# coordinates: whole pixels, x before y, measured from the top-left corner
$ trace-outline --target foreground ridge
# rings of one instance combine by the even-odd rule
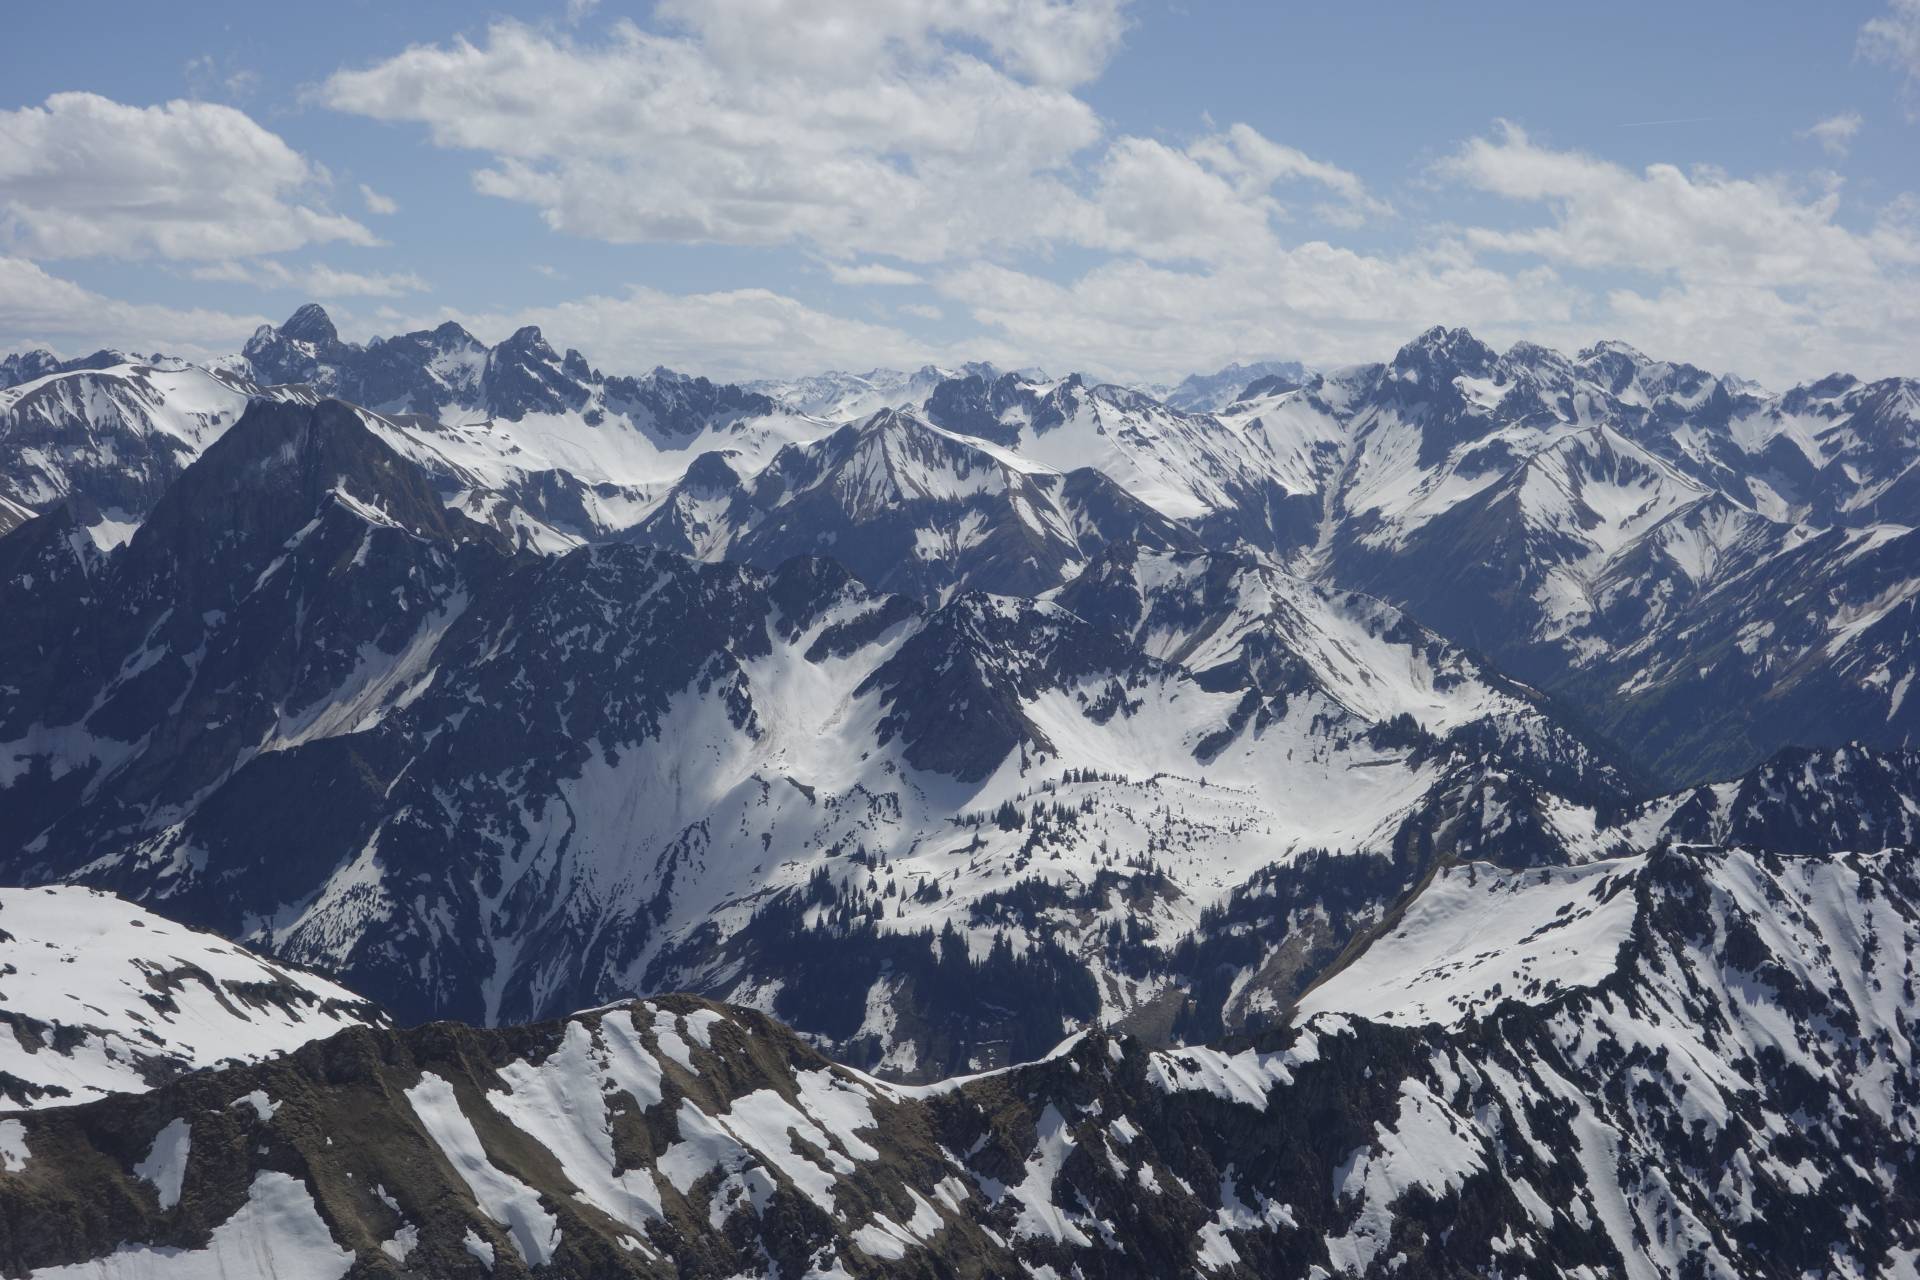
[[[185,1078],[150,1094],[0,1120],[0,1270],[44,1276],[140,1274],[161,1255],[241,1270],[269,1258],[276,1275],[573,1275],[1432,1275],[1889,1274],[1916,1257],[1912,962],[1920,895],[1908,852],[1797,858],[1687,845],[1581,868],[1448,867],[1375,945],[1309,996],[1296,1019],[1249,1042],[1155,1052],[1104,1032],[1075,1037],[1043,1061],[926,1087],[893,1086],[831,1063],[763,1014],[682,996],[632,1002],[528,1027],[348,1031],[278,1059]],[[1439,1003],[1376,1021],[1382,981],[1426,989]],[[1468,940],[1490,900],[1515,927]]]

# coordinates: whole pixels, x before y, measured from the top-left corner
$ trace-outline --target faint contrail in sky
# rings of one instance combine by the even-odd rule
[[[1617,127],[1631,128],[1711,122],[1721,119],[1720,117],[1690,117],[1670,119],[1622,123]]]

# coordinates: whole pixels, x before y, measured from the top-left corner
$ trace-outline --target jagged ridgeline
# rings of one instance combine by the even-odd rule
[[[1920,889],[1906,855],[1791,857],[1690,847],[1574,867],[1511,871],[1476,862],[1444,870],[1369,949],[1314,988],[1291,1023],[1224,1047],[1157,1050],[1103,1031],[1076,1038],[1044,1061],[927,1088],[895,1086],[837,1065],[761,1013],[680,996],[623,1004],[529,1027],[353,1029],[264,1062],[193,1075],[152,1092],[0,1119],[0,1269],[43,1276],[182,1274],[731,1276],[1168,1275],[1900,1275],[1916,1255],[1912,962]]]

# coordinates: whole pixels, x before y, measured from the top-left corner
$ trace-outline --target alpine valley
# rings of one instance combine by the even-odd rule
[[[30,352],[0,360],[0,884],[0,1094],[0,1274],[37,1277],[370,1276],[1867,1276],[1920,1274],[1920,1064],[1915,1058],[1920,901],[1920,381],[1835,376],[1779,392],[1606,342],[1573,356],[1435,327],[1380,363],[1318,370],[1271,360],[1149,388],[977,364],[724,384],[667,370],[609,375],[528,327],[489,347],[456,324],[353,344],[312,304],[222,361]]]

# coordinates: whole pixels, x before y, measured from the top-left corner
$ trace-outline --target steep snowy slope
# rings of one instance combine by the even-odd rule
[[[1179,413],[1142,393],[1111,385],[1087,386],[1079,376],[1039,381],[1008,373],[992,383],[978,376],[944,382],[928,400],[925,414],[936,424],[951,431],[988,440],[1034,462],[1063,471],[1090,466],[1169,519],[1186,522],[1213,545],[1228,545],[1243,537],[1266,547],[1306,532],[1310,504],[1288,501],[1294,494],[1252,443],[1210,415]]]
[[[0,496],[0,536],[37,515],[34,510],[10,498]]]
[[[1788,858],[1690,846],[1571,872],[1510,874],[1456,867],[1417,899],[1394,930],[1302,1002],[1307,1027],[1354,1013],[1447,1024],[1452,1064],[1437,1068],[1463,1086],[1478,1114],[1508,1110],[1494,1145],[1505,1167],[1532,1160],[1575,1167],[1553,1180],[1570,1192],[1525,1199],[1541,1223],[1568,1214],[1603,1227],[1630,1274],[1899,1274],[1912,1265],[1916,1226],[1904,1208],[1859,1209],[1910,1193],[1914,1140],[1913,958],[1916,880],[1904,852]],[[1537,1261],[1566,1265],[1559,1246],[1528,1251]],[[1388,1235],[1377,1227],[1363,1232],[1376,1257]]]
[[[98,543],[108,547],[122,543],[177,475],[238,418],[258,389],[235,375],[169,361],[165,364],[129,363],[52,373],[0,390],[0,502],[8,509],[42,510],[61,501],[77,502],[84,526]]]
[[[1478,862],[1446,867],[1416,895],[1384,935],[1370,942],[1357,959],[1306,994],[1297,1007],[1301,1016],[1336,1010],[1391,1024],[1457,1026],[1489,1014],[1502,998],[1537,1000],[1565,990],[1594,987],[1615,973],[1621,947],[1629,940],[1640,905],[1631,890],[1647,859],[1644,855],[1566,867],[1508,870]]]
[[[1618,739],[1644,741],[1650,768],[1688,780],[1730,773],[1788,743],[1829,748],[1855,741],[1890,749],[1911,747],[1920,737],[1920,703],[1906,697],[1914,676],[1920,587],[1920,535],[1904,524],[1863,528],[1795,529],[1774,540],[1775,553],[1764,558],[1745,556],[1721,568],[1684,609],[1670,610],[1559,683],[1571,699],[1592,706],[1594,721]]]
[[[142,1092],[184,1072],[232,1061],[255,1061],[353,1026],[384,1026],[386,1019],[374,1006],[331,982],[263,959],[217,936],[190,930],[109,895],[74,887],[0,889],[0,1020],[9,1032],[0,1046],[0,1093],[13,1108],[65,1105],[113,1094]]]
[[[832,1066],[759,1013],[677,997],[611,1007],[547,1024],[482,1033],[446,1023],[409,1032],[353,1031],[279,1059],[179,1081],[152,1095],[21,1117],[0,1138],[0,1265],[16,1273],[134,1275],[164,1251],[207,1267],[265,1255],[319,1277],[397,1265],[429,1274],[765,1274],[876,1277],[909,1274],[1750,1276],[1907,1274],[1920,1243],[1911,1211],[1914,987],[1886,957],[1913,954],[1920,890],[1903,858],[1880,854],[1785,860],[1726,850],[1675,850],[1574,871],[1510,873],[1485,865],[1448,870],[1359,960],[1314,993],[1298,1020],[1237,1045],[1147,1052],[1135,1041],[1093,1032],[1026,1066],[908,1089]]]
[[[907,593],[937,604],[963,588],[1031,595],[1066,582],[1106,544],[1131,538],[1163,547],[1198,547],[1199,539],[1092,468],[1061,472],[978,438],[953,434],[907,412],[887,410],[813,444],[783,449],[762,471],[742,477],[718,455],[704,455],[666,499],[627,536],[707,560],[730,559],[770,569],[797,555],[832,556],[876,589]]]

